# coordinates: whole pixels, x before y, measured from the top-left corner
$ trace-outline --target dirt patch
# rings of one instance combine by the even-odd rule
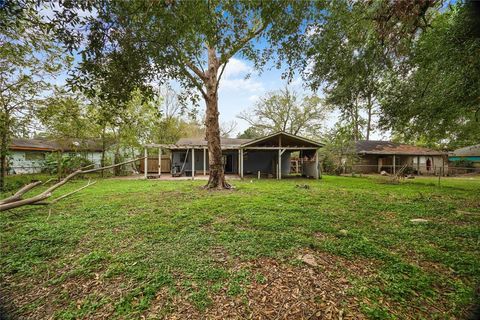
[[[360,301],[350,293],[351,285],[344,271],[337,268],[337,264],[345,264],[347,269],[351,272],[365,274],[371,271],[366,267],[355,267],[337,256],[315,253],[303,250],[302,254],[314,256],[318,266],[313,267],[301,262],[297,265],[279,262],[273,259],[265,258],[237,264],[234,269],[241,269],[248,270],[250,274],[250,281],[244,285],[242,294],[232,295],[229,291],[228,283],[211,296],[211,305],[203,312],[198,310],[191,302],[190,295],[185,292],[173,297],[168,297],[165,290],[160,290],[152,304],[149,312],[145,314],[145,318],[184,319],[351,319],[363,319],[364,315],[360,311]]]

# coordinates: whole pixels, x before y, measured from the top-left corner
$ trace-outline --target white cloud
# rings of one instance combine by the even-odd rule
[[[255,103],[260,97],[261,96],[255,94],[248,97],[248,99],[249,101]]]
[[[224,90],[243,92],[245,91],[252,92],[259,92],[264,91],[264,88],[262,83],[258,81],[254,80],[250,78],[246,79],[245,78],[241,78],[239,79],[224,79],[220,84],[220,88]]]
[[[239,75],[243,75],[244,76],[252,71],[252,68],[249,66],[243,61],[239,59],[235,58],[231,58],[227,64],[223,76],[225,78],[231,78]]]
[[[252,67],[248,65],[245,61],[235,58],[231,58],[226,67],[221,80],[220,81],[220,89],[222,90],[235,91],[240,93],[246,91],[252,93],[258,93],[264,91],[264,87],[261,81],[250,76],[253,71],[254,71]]]

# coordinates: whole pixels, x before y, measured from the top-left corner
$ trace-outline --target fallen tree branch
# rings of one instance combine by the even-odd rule
[[[59,197],[51,201],[49,204],[52,204],[58,202],[58,201],[67,197],[84,189],[90,186],[95,184],[98,181],[90,182],[90,179],[89,181],[86,185],[75,190]]]
[[[49,179],[45,182],[41,185],[43,186],[54,180],[54,178],[51,178]]]
[[[15,194],[0,201],[0,205],[2,205],[8,203],[15,202],[21,199],[24,194],[35,187],[43,183],[40,181],[36,181],[26,185],[16,192]]]
[[[48,198],[52,195],[53,191],[64,185],[66,183],[71,179],[80,174],[96,172],[112,168],[126,164],[145,159],[145,157],[139,158],[112,165],[105,167],[96,168],[87,170],[77,170],[67,176],[41,193],[37,195],[30,198],[25,199],[21,199],[21,197],[25,192],[38,185],[41,184],[41,181],[36,182],[25,186],[21,189],[13,196],[2,201],[4,202],[0,204],[0,211],[10,210],[11,209],[26,205],[38,204],[50,204],[48,203],[42,203],[42,201]],[[56,202],[61,199],[69,195],[81,190],[92,184],[90,183],[76,191],[61,197],[51,202],[52,203]],[[21,194],[14,200],[9,202],[5,202],[5,200],[14,198],[16,194]],[[33,186],[29,185],[36,184]]]

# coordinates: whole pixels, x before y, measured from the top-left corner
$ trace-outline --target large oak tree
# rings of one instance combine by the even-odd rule
[[[251,61],[257,70],[261,69],[272,59],[276,67],[289,66],[284,76],[291,76],[294,68],[301,69],[304,65],[304,60],[299,58],[303,51],[305,23],[315,11],[310,1],[227,1],[200,0],[196,1],[108,1],[96,6],[96,15],[90,18],[82,32],[86,32],[88,41],[82,53],[83,59],[72,85],[86,88],[91,79],[101,79],[100,90],[105,98],[120,101],[136,88],[147,89],[152,80],[163,82],[173,79],[182,85],[185,94],[195,101],[202,97],[206,106],[205,118],[206,138],[208,143],[210,175],[207,188],[228,188],[223,171],[220,137],[218,101],[219,84],[226,66],[232,57],[237,56]]]

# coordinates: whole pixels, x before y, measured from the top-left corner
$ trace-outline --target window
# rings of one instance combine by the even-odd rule
[[[45,153],[41,152],[26,152],[25,155],[25,160],[33,161],[44,160],[45,160]]]

